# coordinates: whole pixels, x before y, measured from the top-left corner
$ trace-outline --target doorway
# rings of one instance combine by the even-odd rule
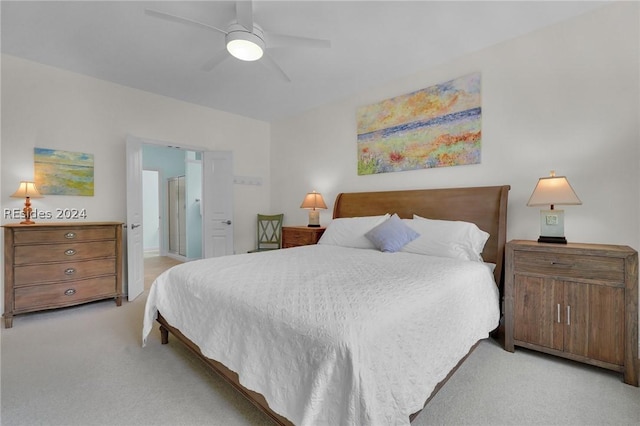
[[[156,238],[157,256],[168,256],[184,261],[202,259],[202,211],[201,207],[202,191],[202,152],[181,148],[144,144],[142,148],[143,178],[143,187],[147,186],[145,173],[157,172],[157,201],[143,191],[143,227],[145,254],[152,250]],[[155,191],[150,188],[149,192]],[[154,214],[157,207],[158,211]]]
[[[166,205],[167,191],[167,178],[183,174],[187,177],[185,197],[187,203],[186,248],[186,257],[178,256],[180,260],[184,260],[233,254],[233,192],[232,153],[227,151],[205,151],[127,135],[127,221],[126,232],[127,260],[126,283],[128,300],[133,300],[144,291],[145,283],[143,236],[144,223],[143,212],[143,169],[158,169],[160,186],[159,195],[160,215],[160,256],[168,256],[168,230]],[[168,163],[166,168],[156,167],[149,164],[150,155],[142,150],[160,153],[164,156],[177,158],[181,160]],[[192,185],[188,184],[189,176],[195,174],[191,179]],[[191,234],[193,244],[189,244]]]

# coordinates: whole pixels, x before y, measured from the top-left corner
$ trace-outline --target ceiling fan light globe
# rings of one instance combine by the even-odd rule
[[[245,61],[254,61],[260,59],[263,55],[263,50],[257,45],[249,41],[241,40],[233,40],[227,43],[227,49],[230,54],[238,59]]]
[[[233,56],[244,61],[255,61],[259,59],[263,56],[265,44],[263,40],[255,34],[245,31],[234,31],[228,33],[226,39],[226,46],[229,53]]]

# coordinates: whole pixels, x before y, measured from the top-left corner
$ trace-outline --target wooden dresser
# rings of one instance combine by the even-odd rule
[[[74,305],[107,298],[114,298],[118,307],[122,303],[122,222],[84,223],[50,223],[30,225],[10,224],[4,225],[4,306],[5,328],[12,328],[13,316],[19,314]]]
[[[326,228],[324,227],[291,226],[282,226],[282,248],[288,248],[292,247],[316,244],[324,232]]]
[[[515,345],[532,349],[624,373],[624,382],[638,387],[638,255],[636,251],[626,246],[591,244],[547,244],[530,241],[510,241],[506,247],[505,303],[505,349],[513,353]]]

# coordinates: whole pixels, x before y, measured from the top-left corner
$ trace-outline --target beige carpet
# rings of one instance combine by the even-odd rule
[[[147,292],[132,302],[124,302],[120,308],[108,300],[66,309],[17,316],[11,329],[2,329],[1,352],[1,397],[0,424],[4,426],[17,425],[78,425],[251,425],[270,424],[268,419],[222,380],[205,369],[203,364],[174,339],[169,345],[161,345],[157,329],[153,332],[147,347],[141,348],[141,332],[143,311]]]
[[[1,330],[1,398],[0,423],[5,426],[24,425],[251,425],[271,424],[269,420],[223,381],[209,371],[174,338],[169,345],[161,345],[157,328],[152,334],[146,348],[141,347],[142,317],[147,291],[136,300],[118,307],[110,300],[75,307],[15,317],[13,329]],[[608,425],[640,425],[640,389],[623,384],[619,374],[520,349],[513,354],[506,352],[494,340],[485,340],[416,419],[413,425]]]

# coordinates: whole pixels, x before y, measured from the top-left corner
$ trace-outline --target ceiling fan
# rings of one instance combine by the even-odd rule
[[[202,65],[202,70],[210,71],[221,63],[231,55],[239,60],[248,61],[255,61],[260,60],[269,68],[278,74],[286,83],[292,80],[267,52],[269,48],[284,47],[325,48],[331,47],[331,42],[327,40],[265,32],[253,19],[253,1],[235,1],[236,19],[225,30],[200,21],[152,9],[144,9],[147,15],[200,28],[205,28],[225,35],[226,49],[222,50],[212,58]]]

